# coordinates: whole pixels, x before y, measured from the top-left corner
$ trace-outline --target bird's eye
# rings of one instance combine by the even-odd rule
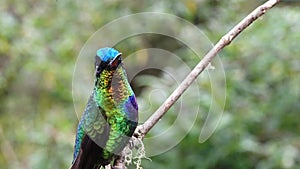
[[[117,67],[118,65],[118,60],[114,60],[111,64],[111,67]]]
[[[118,67],[118,66],[121,62],[121,57],[119,56],[111,62],[110,65],[111,68],[114,68]]]

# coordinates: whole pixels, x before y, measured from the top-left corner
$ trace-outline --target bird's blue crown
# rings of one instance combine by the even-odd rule
[[[120,52],[113,48],[105,47],[106,48],[102,48],[97,51],[97,55],[101,60],[102,61],[106,62],[112,60],[117,56],[121,53]]]

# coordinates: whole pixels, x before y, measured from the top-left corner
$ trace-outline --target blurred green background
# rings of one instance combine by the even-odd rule
[[[233,0],[222,1],[216,0],[121,1],[117,0],[91,1],[52,0],[42,1],[33,0],[21,1],[1,0],[0,5],[0,163],[0,168],[7,169],[15,168],[22,169],[51,169],[68,168],[72,160],[73,144],[78,120],[74,109],[72,95],[72,75],[77,56],[87,39],[97,30],[110,21],[129,14],[148,11],[164,12],[176,15],[189,21],[203,30],[212,42],[216,43],[220,38],[224,34],[263,1]],[[209,101],[205,101],[209,94],[210,86],[208,82],[198,84],[202,92],[200,102],[195,102],[190,107],[201,105],[199,116],[193,129],[176,147],[155,157],[151,157],[152,161],[143,160],[143,168],[204,169],[240,169],[245,168],[268,169],[286,168],[291,169],[299,168],[300,164],[300,84],[300,9],[299,4],[292,1],[286,1],[273,8],[246,30],[229,46],[224,49],[220,54],[226,75],[227,89],[226,104],[222,120],[214,134],[205,142],[200,144],[198,140],[200,129],[209,108]],[[161,37],[146,36],[143,43],[136,43],[129,41],[128,46],[120,44],[120,51],[127,53],[135,48],[161,47],[180,54],[193,67],[199,60],[189,58],[189,51],[185,49],[178,50],[176,43],[163,43]],[[140,87],[137,80],[132,84],[137,92],[141,105],[151,92],[147,88]],[[159,73],[151,72],[150,80],[165,79]],[[170,93],[170,86],[165,80],[158,85]],[[152,113],[160,103],[154,104],[151,108]],[[169,115],[162,120],[172,120],[173,116]]]

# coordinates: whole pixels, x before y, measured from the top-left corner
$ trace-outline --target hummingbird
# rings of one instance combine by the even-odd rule
[[[94,87],[85,109],[77,127],[77,132],[75,142],[73,158],[72,164],[70,169],[97,169],[113,163],[127,144],[138,124],[138,107],[135,95],[128,81],[127,75],[124,68],[120,52],[113,48],[106,47],[98,50],[95,57],[95,74]]]

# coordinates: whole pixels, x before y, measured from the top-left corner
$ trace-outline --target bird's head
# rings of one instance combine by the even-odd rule
[[[122,61],[121,56],[122,53],[113,48],[105,47],[107,48],[102,48],[98,50],[95,58],[96,58],[95,64],[96,68],[96,75],[98,78],[103,70],[107,70],[111,71],[116,70],[119,65]]]

